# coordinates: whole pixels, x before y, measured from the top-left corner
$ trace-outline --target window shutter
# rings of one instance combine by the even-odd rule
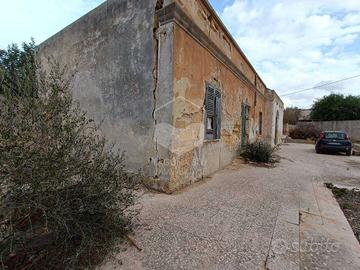
[[[206,139],[216,139],[220,138],[221,126],[221,95],[220,91],[209,85],[206,86],[205,105],[206,112],[205,123],[205,128],[206,132],[205,135]]]
[[[214,110],[215,112],[214,103],[215,95],[214,91],[216,91],[211,87],[209,85],[206,89],[206,103],[205,105],[208,118],[209,117],[214,117]]]
[[[215,97],[215,101],[216,117],[216,126],[215,130],[216,134],[216,139],[220,139],[221,135],[221,110],[222,112],[221,103],[221,97],[219,92],[219,95]]]
[[[259,135],[262,135],[263,123],[263,115],[261,111],[259,114]]]
[[[205,126],[205,135],[206,139],[214,139],[214,131],[216,123],[214,123],[215,113],[215,106],[214,108],[215,97],[214,88],[207,86],[206,89],[206,96],[205,107],[206,111]],[[212,129],[207,128],[212,125]],[[211,119],[210,121],[208,120]]]

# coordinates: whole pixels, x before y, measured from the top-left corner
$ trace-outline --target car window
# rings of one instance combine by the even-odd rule
[[[333,139],[344,140],[346,137],[347,136],[343,133],[325,133],[325,138],[328,139]]]

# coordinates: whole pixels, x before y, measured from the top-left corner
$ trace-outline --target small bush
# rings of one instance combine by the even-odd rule
[[[290,132],[289,136],[293,139],[301,139],[305,140],[310,139],[314,140],[319,137],[320,131],[315,126],[311,125],[301,125],[299,126],[298,126]]]
[[[136,213],[129,210],[134,205],[136,197],[134,191],[137,181],[135,176],[126,172],[124,168],[124,156],[108,147],[100,132],[72,100],[67,84],[63,79],[63,72],[56,66],[49,77],[42,77],[36,84],[36,96],[2,86],[3,95],[0,100],[0,269],[91,269],[105,258],[106,254],[114,250],[114,245],[132,226],[131,220]]]
[[[251,143],[246,145],[244,152],[243,151],[242,156],[248,160],[257,162],[266,163],[274,163],[275,161],[274,154],[275,148],[272,147],[269,143],[261,141],[257,141],[253,143]]]

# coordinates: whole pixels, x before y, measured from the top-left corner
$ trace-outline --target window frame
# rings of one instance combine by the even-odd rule
[[[259,135],[263,135],[263,112],[261,112],[263,111],[259,112]]]
[[[220,140],[221,138],[221,122],[222,102],[222,98],[221,91],[216,87],[211,84],[206,82],[205,91],[205,99],[204,103],[205,109],[205,117],[204,121],[205,127],[205,140],[209,141]],[[208,129],[209,124],[208,120],[212,118],[212,129]]]

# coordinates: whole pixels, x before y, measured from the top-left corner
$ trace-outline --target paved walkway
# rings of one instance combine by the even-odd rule
[[[118,258],[123,261],[123,266],[114,266],[109,262],[102,269],[263,269],[360,269],[360,248],[344,216],[332,195],[321,183],[326,182],[351,180],[360,182],[360,157],[349,157],[338,155],[321,155],[315,154],[313,145],[295,144],[283,145],[279,153],[283,158],[279,165],[272,169],[243,165],[238,161],[225,170],[219,172],[210,179],[197,184],[175,195],[155,194],[146,194],[142,199],[143,207],[140,218],[142,225],[134,235],[142,251],[130,246],[123,252],[119,253]]]

